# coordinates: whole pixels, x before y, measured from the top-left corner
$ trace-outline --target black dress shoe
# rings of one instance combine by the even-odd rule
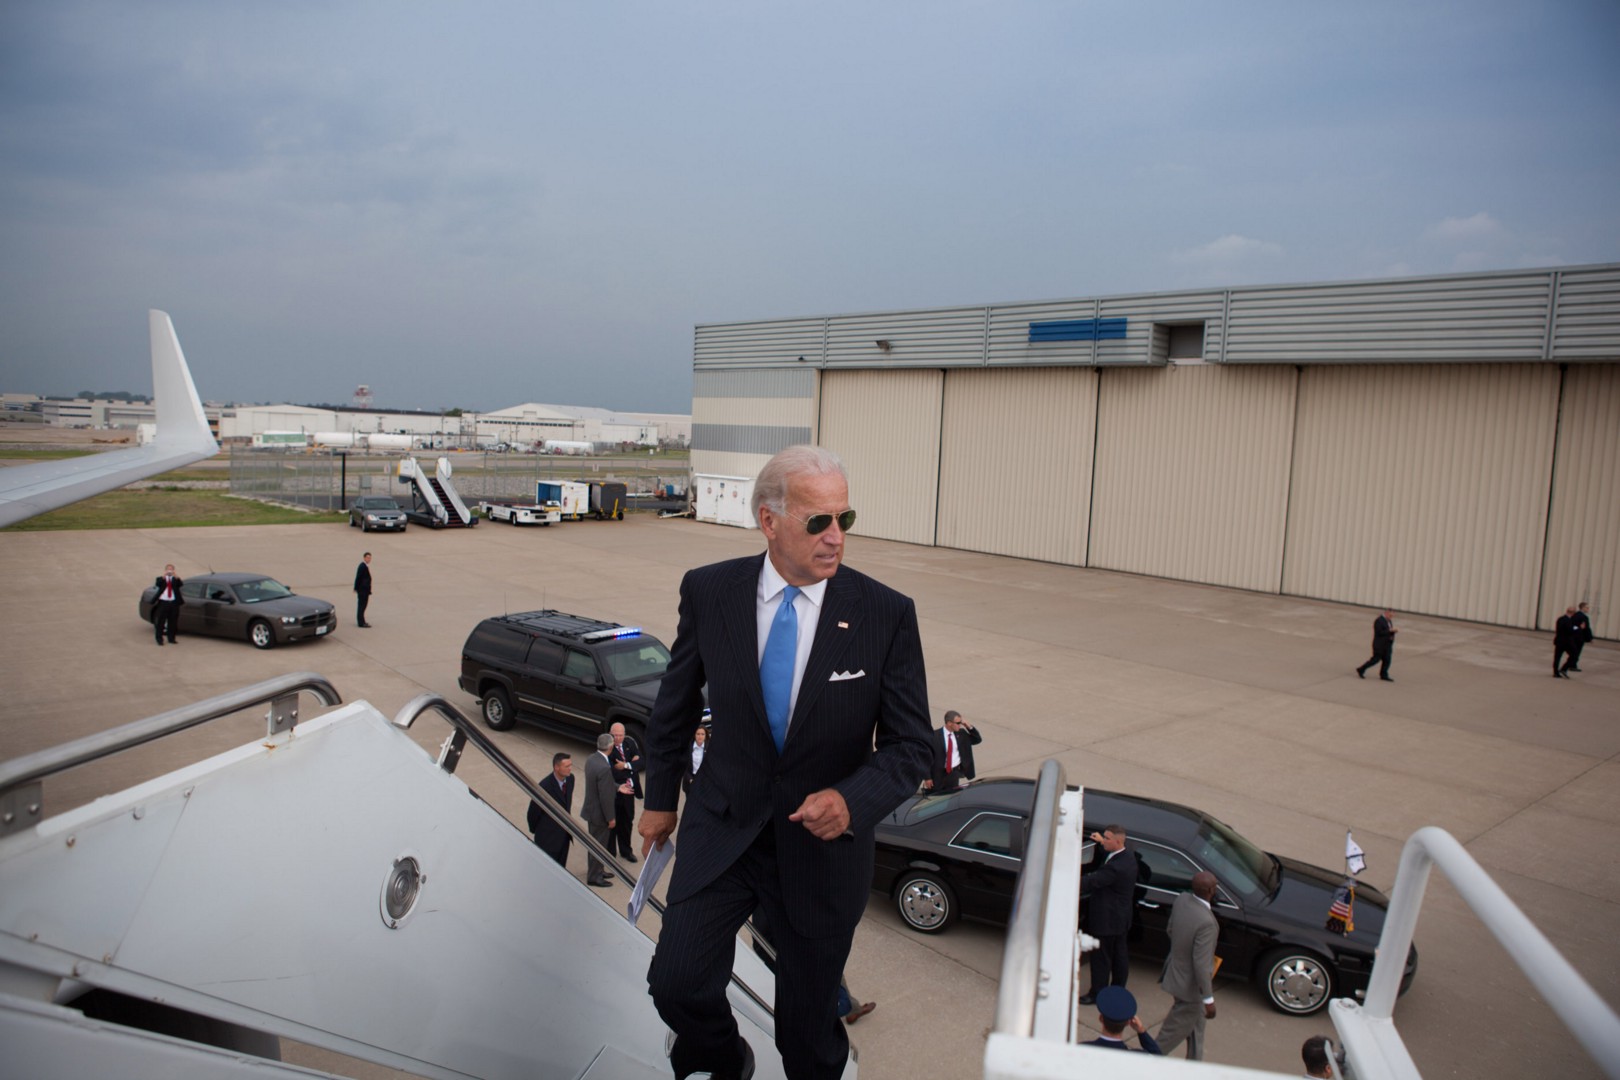
[[[1582,670],[1577,666],[1572,665],[1568,665],[1565,669],[1566,673],[1571,671],[1575,672],[1579,672]]]
[[[1090,1006],[1095,1004],[1096,1000],[1096,995],[1092,993],[1088,993],[1078,998],[1078,1004],[1084,1006]]]
[[[632,864],[639,862],[638,856],[632,852],[630,853],[626,853],[622,858]]]
[[[1363,669],[1358,669],[1355,670],[1359,678],[1365,679],[1365,673]]]
[[[602,888],[611,887],[612,882],[606,879],[600,880],[593,880],[587,879],[586,884],[593,887]]]
[[[707,1063],[687,1061],[678,1038],[670,1051],[670,1061],[676,1080],[684,1080],[695,1073],[707,1072],[712,1080],[752,1080],[755,1073],[755,1056],[749,1043],[739,1035],[738,1040],[742,1048],[742,1059],[737,1069],[710,1069]]]
[[[1380,676],[1381,681],[1394,682],[1393,678],[1388,676]]]

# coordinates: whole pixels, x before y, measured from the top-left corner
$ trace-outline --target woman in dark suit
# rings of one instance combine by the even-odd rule
[[[694,733],[691,749],[690,763],[689,768],[682,782],[682,794],[688,793],[702,765],[707,751],[708,728],[699,726]]]

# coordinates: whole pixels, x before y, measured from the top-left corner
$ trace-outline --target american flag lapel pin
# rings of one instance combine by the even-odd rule
[[[849,629],[849,624],[845,621],[839,621],[837,625],[839,629]]]

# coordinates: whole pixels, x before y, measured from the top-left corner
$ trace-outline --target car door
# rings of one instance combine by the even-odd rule
[[[204,586],[204,593],[197,606],[198,631],[209,635],[233,637],[245,634],[245,618],[231,586],[221,582],[206,582]],[[182,612],[193,605],[188,601]]]
[[[1170,912],[1177,895],[1191,888],[1192,876],[1201,869],[1183,853],[1166,844],[1133,836],[1128,846],[1136,851],[1142,867],[1137,886],[1135,916],[1132,935],[1132,945],[1153,956],[1164,956],[1168,949],[1168,924]]]
[[[185,581],[180,591],[183,602],[179,610],[178,627],[181,633],[199,634],[205,632],[205,613],[203,605],[205,597],[206,583],[198,581]]]
[[[581,649],[566,646],[560,675],[554,688],[554,709],[557,720],[593,737],[609,729],[605,719],[609,700],[603,688],[604,680],[595,656]]]
[[[1005,923],[1010,917],[1012,900],[1021,863],[1025,820],[1021,815],[983,811],[974,815],[948,842],[948,852],[956,872],[953,876],[964,914]]]
[[[525,662],[515,665],[511,673],[515,698],[515,707],[522,713],[548,722],[557,719],[553,705],[564,651],[561,645],[545,637],[532,637]]]

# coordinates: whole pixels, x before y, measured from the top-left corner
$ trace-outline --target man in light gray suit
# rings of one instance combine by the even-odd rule
[[[601,733],[597,740],[597,751],[590,756],[586,766],[585,798],[581,812],[592,838],[611,851],[613,833],[616,825],[615,810],[616,787],[608,754],[614,744],[613,737],[607,733]],[[589,886],[606,887],[611,884],[611,874],[594,854],[588,854],[586,882]]]
[[[1192,891],[1180,894],[1175,900],[1169,922],[1170,947],[1160,980],[1161,987],[1175,998],[1175,1002],[1160,1028],[1157,1039],[1163,1053],[1167,1055],[1185,1039],[1187,1043],[1186,1058],[1196,1060],[1203,1059],[1206,1021],[1216,1015],[1212,984],[1219,925],[1210,905],[1217,889],[1216,877],[1208,872],[1200,872],[1192,878]]]

